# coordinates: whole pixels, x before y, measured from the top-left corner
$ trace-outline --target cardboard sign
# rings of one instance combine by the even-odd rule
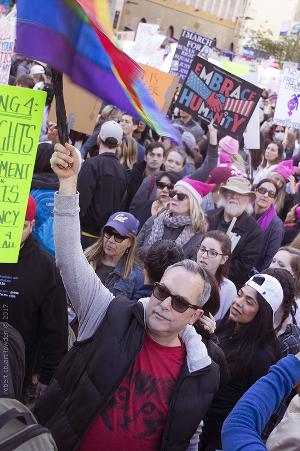
[[[3,85],[0,88],[0,263],[17,263],[20,245],[31,182],[39,138],[47,92]]]
[[[290,63],[284,65],[282,82],[281,82],[277,101],[274,116],[273,122],[278,125],[290,127],[291,128],[300,129],[300,71],[297,64]]]
[[[197,118],[209,123],[213,120],[220,132],[220,136],[229,135],[239,139],[243,134],[261,95],[262,89],[244,80],[225,71],[219,67],[199,57],[195,57],[192,64],[188,75],[179,94],[177,101],[176,106]]]
[[[208,59],[208,57],[214,45],[214,40],[209,38],[188,30],[183,29],[180,38],[178,42],[171,66],[170,73],[178,76],[183,80],[185,80],[188,73],[193,60],[196,55],[203,57],[204,59]]]
[[[65,74],[63,77],[63,90],[67,116],[70,128],[77,131],[91,135],[94,129],[100,109],[102,103],[101,100],[84,89],[74,84]],[[49,121],[56,123],[56,108],[55,99],[54,99],[51,106],[49,117]]]
[[[156,103],[163,112],[167,113],[178,85],[179,79],[175,76],[161,71],[152,67],[145,65],[141,65],[144,71],[143,75],[143,79],[145,83],[148,87]]]
[[[0,20],[0,84],[8,84],[10,72],[12,57],[14,48],[15,36],[15,23],[11,20],[5,17],[1,17]]]

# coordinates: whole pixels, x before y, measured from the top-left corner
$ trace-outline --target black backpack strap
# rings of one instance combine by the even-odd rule
[[[38,424],[34,424],[36,425],[29,426],[25,428],[25,429],[9,439],[1,443],[0,442],[0,447],[1,451],[11,451],[19,447],[27,442],[33,438],[46,433],[49,434],[49,430],[46,428]]]
[[[4,426],[9,422],[14,419],[18,419],[24,423],[26,425],[31,425],[36,424],[35,420],[29,412],[21,412],[14,408],[7,411],[0,415],[0,429]]]

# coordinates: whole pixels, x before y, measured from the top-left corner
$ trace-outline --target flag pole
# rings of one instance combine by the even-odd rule
[[[58,134],[61,145],[65,145],[68,141],[69,136],[67,120],[66,111],[64,100],[63,89],[63,78],[62,73],[53,68],[52,69],[52,81],[53,87],[56,103],[56,111]]]

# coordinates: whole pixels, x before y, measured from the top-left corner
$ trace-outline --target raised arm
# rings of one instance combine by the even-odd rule
[[[222,443],[224,451],[266,451],[267,449],[260,437],[260,435],[273,412],[277,409],[280,403],[291,391],[296,382],[300,380],[300,352],[296,356],[290,355],[280,360],[276,365],[272,366],[268,374],[257,381],[243,396],[238,402],[223,424],[222,433]]]
[[[217,130],[214,126],[212,121],[208,126],[209,134],[209,142],[206,157],[203,163],[200,168],[195,171],[191,174],[190,178],[198,180],[203,182],[207,182],[208,177],[211,171],[217,166],[218,162],[218,151]]]
[[[79,198],[77,191],[77,177],[80,167],[80,155],[78,150],[67,144],[63,147],[60,143],[56,147],[51,160],[51,167],[58,177],[59,181],[59,192],[55,195],[54,218],[54,234],[56,262],[61,274],[67,293],[77,314],[79,322],[79,328],[78,341],[83,340],[92,336],[103,319],[114,295],[103,285],[84,255],[80,241]]]

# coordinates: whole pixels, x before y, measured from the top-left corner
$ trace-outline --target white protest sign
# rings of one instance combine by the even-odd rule
[[[300,71],[297,63],[289,63],[284,65],[282,82],[281,82],[277,101],[273,120],[274,124],[290,127],[291,128],[300,129]]]
[[[244,143],[246,148],[251,149],[260,149],[260,127],[259,108],[259,104],[257,104],[255,109],[250,119],[246,129],[244,133]],[[259,86],[258,80],[258,76],[257,72],[250,72],[243,76],[245,80]]]
[[[216,64],[222,67],[232,74],[239,76],[246,81],[254,85],[259,86],[258,79],[258,74],[256,70],[256,66],[252,67],[242,61],[238,62],[232,62],[225,60],[227,61],[216,62]],[[260,149],[260,134],[259,111],[259,104],[257,104],[247,125],[246,129],[244,133],[244,143],[246,148],[251,149]],[[211,62],[212,58],[209,58],[210,63]]]
[[[0,20],[0,84],[8,84],[12,57],[14,48],[15,38],[15,29],[16,25],[15,20],[15,16],[8,17],[1,17]]]
[[[136,61],[141,64],[145,64],[150,65],[153,67],[159,68],[163,60],[164,56],[164,51],[160,47],[165,40],[165,36],[158,34],[159,25],[154,24],[140,23],[137,31],[134,45],[130,52],[130,56]]]
[[[161,65],[159,69],[164,72],[168,73],[170,70],[170,69],[177,46],[177,43],[171,43],[170,45],[170,49],[168,54]]]

